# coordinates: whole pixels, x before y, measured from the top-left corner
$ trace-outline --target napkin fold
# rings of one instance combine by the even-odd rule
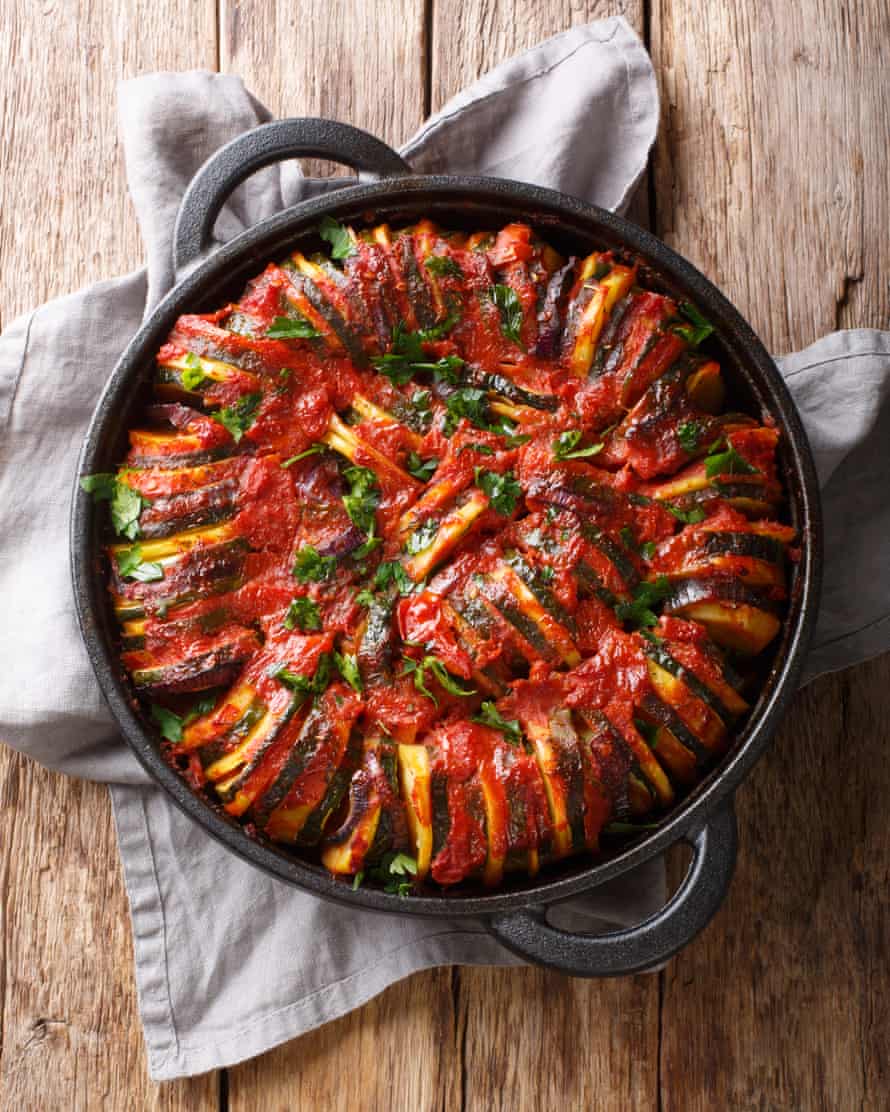
[[[208,155],[234,136],[271,118],[235,77],[205,73],[143,76],[120,86],[120,117],[130,191],[146,246],[147,268],[49,303],[9,325],[0,338],[0,587],[4,616],[0,639],[0,738],[44,763],[67,773],[109,782],[131,909],[139,1000],[151,1075],[156,1081],[194,1074],[248,1058],[355,1008],[401,977],[438,964],[514,964],[520,961],[491,939],[481,923],[378,915],[323,903],[257,871],[225,850],[177,810],[148,778],[119,737],[98,691],[76,627],[67,566],[69,503],[79,445],[103,383],[138,324],[175,282],[171,253],[173,223],[184,188]],[[498,67],[435,114],[401,152],[417,171],[497,174],[560,189],[606,207],[623,210],[644,170],[659,118],[656,85],[644,47],[623,19],[616,18],[573,29]],[[879,574],[890,558],[890,462],[885,447],[890,429],[890,334],[865,330],[835,334],[778,361],[807,423],[817,456],[828,525],[826,590],[807,677],[873,656],[890,645],[890,589]],[[656,860],[552,914],[555,921],[578,931],[640,922],[665,902],[664,867]],[[280,209],[346,181],[305,179],[294,162],[262,170],[233,193],[214,232],[221,242]]]

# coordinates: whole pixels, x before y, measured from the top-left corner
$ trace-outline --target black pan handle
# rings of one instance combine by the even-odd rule
[[[374,181],[380,178],[411,173],[411,167],[393,150],[379,139],[360,129],[340,122],[316,118],[290,118],[264,124],[237,137],[218,150],[204,163],[188,186],[178,212],[174,234],[174,265],[178,271],[200,256],[211,246],[214,224],[225,201],[237,186],[256,171],[272,163],[300,157],[320,157],[344,164],[358,171],[360,181]]]
[[[545,906],[535,906],[492,918],[487,925],[490,932],[509,949],[534,963],[576,976],[594,977],[626,975],[645,971],[659,965],[680,951],[706,926],[720,906],[728,890],[734,872],[737,843],[736,821],[730,799],[709,819],[706,825],[683,837],[693,850],[693,860],[681,886],[664,908],[637,926],[597,936],[577,935],[560,930],[547,923]]]

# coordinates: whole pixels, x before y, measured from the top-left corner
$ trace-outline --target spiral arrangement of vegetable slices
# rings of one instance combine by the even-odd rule
[[[154,397],[117,473],[85,477],[81,485],[110,508],[109,588],[122,633],[122,663],[163,740],[164,752],[193,788],[243,822],[248,834],[296,847],[339,875],[407,895],[422,883],[499,885],[508,871],[528,872],[656,820],[727,747],[757,688],[755,659],[779,633],[795,532],[776,520],[783,495],[776,468],[777,429],[727,409],[720,365],[706,353],[712,328],[695,307],[644,287],[638,266],[609,252],[565,259],[522,223],[470,235],[421,224],[353,230],[326,219],[318,230],[324,250],[268,265],[234,305],[179,319],[157,358]]]

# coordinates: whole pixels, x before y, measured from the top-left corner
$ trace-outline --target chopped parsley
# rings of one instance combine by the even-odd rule
[[[417,427],[424,431],[428,429],[432,421],[433,413],[431,404],[432,402],[432,396],[429,390],[416,390],[412,395],[410,401]]]
[[[396,587],[400,595],[405,596],[411,594],[414,588],[414,584],[399,561],[384,561],[379,564],[375,572],[372,582],[372,589],[377,591],[384,590],[391,586]]]
[[[523,312],[521,303],[517,294],[510,286],[497,284],[489,289],[489,297],[499,311],[501,332],[505,337],[521,347],[521,329],[523,321]]]
[[[402,852],[388,851],[382,858],[380,863],[370,868],[367,873],[368,877],[384,885],[384,891],[389,894],[394,894],[404,898],[410,895],[413,885],[412,877],[417,877],[417,863],[414,858]],[[362,870],[355,874],[352,887],[355,891],[360,887],[365,878],[366,873]]]
[[[273,320],[266,333],[266,338],[277,339],[310,339],[320,337],[321,333],[317,330],[305,316],[299,315],[297,316],[278,316]]]
[[[329,579],[334,573],[336,566],[336,558],[332,556],[321,556],[313,545],[305,545],[297,552],[292,570],[293,575],[299,582],[319,582]]]
[[[706,476],[710,479],[724,475],[758,474],[760,470],[745,460],[730,444],[725,451],[709,454],[705,461]]]
[[[286,662],[280,662],[271,666],[267,670],[267,675],[277,680],[296,694],[303,695],[319,695],[326,689],[330,681],[331,669],[331,659],[330,654],[324,653],[319,658],[315,673],[310,677],[301,673],[297,673],[289,669]]]
[[[677,519],[686,524],[696,524],[704,520],[707,516],[705,510],[700,507],[694,507],[688,510],[684,510],[676,507],[669,503],[663,503],[666,509]]]
[[[443,277],[449,276],[459,278],[463,277],[461,269],[457,263],[450,257],[446,255],[432,255],[426,258],[424,265],[434,276]]]
[[[475,483],[488,497],[493,508],[503,516],[510,516],[515,510],[517,502],[522,494],[522,489],[511,470],[503,474],[484,470],[479,467],[475,467]]]
[[[316,442],[304,451],[293,456],[282,462],[281,467],[287,469],[295,463],[303,459],[325,451],[327,447],[325,443]]]
[[[681,423],[677,430],[678,441],[685,452],[692,455],[697,449],[700,441],[702,430],[700,425],[694,421]]]
[[[321,615],[317,604],[311,599],[307,597],[295,597],[289,605],[283,621],[284,628],[291,631],[297,628],[304,632],[317,631],[322,629]]]
[[[367,534],[373,535],[375,523],[375,512],[380,500],[380,493],[375,473],[370,469],[359,466],[349,466],[342,472],[351,489],[341,498],[352,523]]]
[[[158,704],[151,704],[151,715],[160,728],[161,736],[166,739],[175,743],[182,740],[183,728],[196,719],[210,712],[216,704],[217,695],[212,694],[201,697],[183,717],[167,708]]]
[[[473,721],[497,730],[501,732],[507,740],[514,744],[518,745],[522,743],[522,731],[518,720],[507,720],[502,716],[493,702],[484,700],[478,714],[471,719]]]
[[[438,706],[438,701],[427,685],[427,669],[446,692],[459,697],[468,697],[475,694],[475,690],[462,688],[448,671],[443,662],[433,655],[425,655],[419,662],[411,658],[404,658],[402,676],[412,676],[415,688],[419,693],[431,699],[434,704]]]
[[[246,431],[250,428],[254,421],[263,396],[258,392],[244,395],[231,406],[222,408],[211,415],[213,419],[223,426],[229,431],[236,443],[240,441]]]
[[[439,530],[439,522],[430,518],[423,523],[409,535],[404,547],[408,555],[415,555],[426,550],[434,542]]]
[[[143,508],[150,506],[151,502],[125,483],[117,476],[111,473],[98,473],[81,477],[80,485],[83,490],[91,495],[95,502],[109,501],[112,526],[117,534],[131,540],[137,539],[140,535],[139,518]]]
[[[156,562],[143,562],[141,548],[138,544],[118,552],[115,557],[119,572],[123,578],[147,583],[162,580],[164,576],[163,570],[160,564]]]
[[[439,461],[435,457],[424,461],[417,452],[411,451],[408,455],[406,461],[406,470],[414,477],[423,482],[427,482],[435,472],[438,466]]]
[[[667,597],[671,590],[670,583],[666,576],[660,574],[655,581],[643,581],[634,588],[631,600],[619,602],[615,609],[616,615],[620,621],[628,622],[638,628],[651,628],[657,624],[658,617],[651,608]]]
[[[181,384],[187,391],[194,392],[209,379],[203,369],[200,358],[190,351],[184,358],[185,366],[181,373]]]
[[[574,429],[564,431],[557,439],[552,442],[553,455],[556,460],[565,460],[590,457],[595,455],[602,451],[604,447],[603,441],[586,447],[577,448],[583,434],[581,429]]]
[[[335,652],[334,655],[335,662],[342,677],[359,695],[363,689],[363,685],[357,662],[356,656],[351,654],[342,654]]]
[[[680,306],[680,315],[684,320],[677,324],[673,325],[673,331],[680,336],[692,347],[697,347],[714,332],[714,327],[699,311],[696,306],[689,302],[683,302]]]
[[[423,350],[423,343],[435,339],[449,318],[426,331],[408,332],[402,324],[397,324],[393,332],[390,352],[371,359],[373,367],[387,377],[396,385],[404,385],[418,372],[431,372],[438,381],[454,383],[458,380],[458,372],[464,367],[464,360],[454,354],[430,361]]]
[[[336,260],[342,260],[355,253],[356,248],[349,230],[330,216],[324,216],[320,222],[318,229],[319,236],[331,245],[331,257]]]

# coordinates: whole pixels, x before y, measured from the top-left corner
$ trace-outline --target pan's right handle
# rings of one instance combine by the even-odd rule
[[[668,960],[688,944],[710,921],[726,895],[734,872],[737,844],[736,822],[730,799],[699,829],[684,836],[693,851],[693,860],[681,886],[663,909],[639,925],[597,936],[575,934],[555,928],[546,921],[546,907],[535,906],[492,918],[488,924],[489,931],[504,945],[527,960],[570,975],[586,977],[621,976],[650,970]]]
[[[412,173],[411,167],[389,146],[363,130],[339,122],[317,118],[290,118],[262,125],[235,138],[212,155],[198,171],[186,190],[177,217],[174,235],[174,265],[179,271],[198,258],[211,246],[213,227],[223,205],[234,189],[257,170],[276,162],[302,157],[326,158],[358,170],[360,180],[373,180]]]

